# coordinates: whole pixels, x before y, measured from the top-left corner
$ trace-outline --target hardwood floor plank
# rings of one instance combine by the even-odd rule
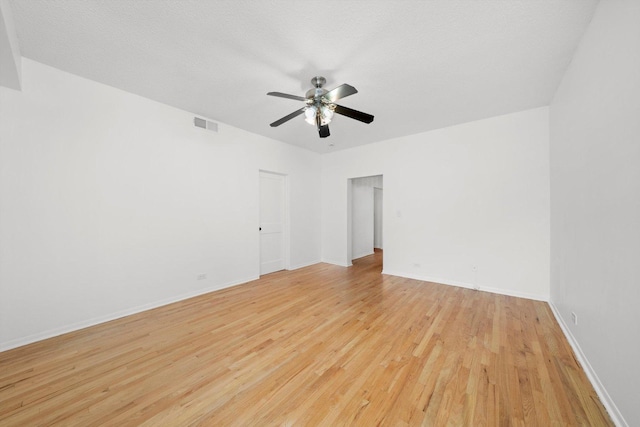
[[[396,425],[400,426],[573,425],[612,425],[546,303],[389,276],[382,276],[380,252],[358,260],[349,268],[320,264],[293,271],[276,272],[252,282],[186,300],[5,352],[0,353],[0,426],[46,425],[84,426],[191,425]]]

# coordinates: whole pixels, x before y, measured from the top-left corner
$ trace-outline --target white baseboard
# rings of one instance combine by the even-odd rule
[[[407,273],[393,270],[383,269],[382,274],[397,276],[423,281],[459,287],[498,294],[541,301],[549,301],[549,296],[529,293],[513,290],[483,286],[480,286],[468,283],[441,278],[418,275],[411,273]]]
[[[578,360],[595,390],[597,394],[615,425],[619,427],[628,427],[629,425],[626,421],[601,382],[598,377],[571,331],[560,314],[553,302],[549,301],[549,305],[564,334],[572,348]]]
[[[245,279],[217,285],[183,294],[165,299],[119,311],[114,313],[85,320],[16,339],[0,343],[0,352],[5,351],[64,334],[82,329],[138,313],[201,295],[218,290],[242,284],[260,278],[258,277],[250,277]]]
[[[353,256],[353,259],[358,259],[367,256],[373,255],[376,252],[372,251],[370,252],[366,252],[359,254]]]
[[[345,267],[349,267],[353,265],[350,263],[348,263],[348,264],[342,261],[337,261],[335,260],[325,259],[323,257],[322,262],[340,266]]]
[[[313,265],[320,263],[322,261],[313,261],[309,262],[298,264],[294,266],[290,266],[290,267],[286,269],[290,271],[292,270],[295,270]]]

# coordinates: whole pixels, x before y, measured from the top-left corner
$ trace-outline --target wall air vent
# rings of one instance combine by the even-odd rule
[[[218,124],[214,122],[203,119],[202,118],[194,117],[194,124],[195,126],[200,128],[209,130],[214,132],[218,132]]]

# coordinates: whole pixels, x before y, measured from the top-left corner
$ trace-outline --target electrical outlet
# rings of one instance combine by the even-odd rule
[[[198,275],[197,276],[197,280],[205,280],[207,276],[205,275],[207,274],[200,274]]]
[[[572,320],[575,325],[578,325],[578,319],[576,313],[572,312],[571,312],[571,316]]]

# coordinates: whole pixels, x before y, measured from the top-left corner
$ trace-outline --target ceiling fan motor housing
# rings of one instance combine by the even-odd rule
[[[306,92],[305,97],[310,100],[317,99],[321,98],[324,95],[328,92],[326,89],[322,88],[314,88]]]

